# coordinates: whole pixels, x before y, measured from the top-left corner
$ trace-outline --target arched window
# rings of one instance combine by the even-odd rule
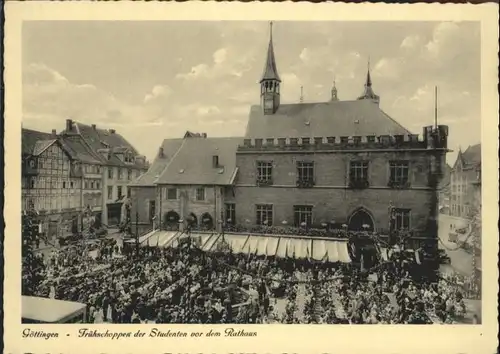
[[[211,230],[214,229],[214,224],[212,216],[208,213],[204,213],[201,217],[201,223],[203,228],[207,230]]]
[[[371,215],[367,210],[363,208],[359,208],[352,213],[349,219],[348,225],[348,229],[354,231],[374,231],[375,226],[374,225],[374,221]]]

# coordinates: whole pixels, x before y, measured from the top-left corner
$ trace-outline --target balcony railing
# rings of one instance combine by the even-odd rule
[[[351,234],[344,229],[330,229],[315,227],[306,227],[284,226],[275,226],[253,225],[229,225],[224,228],[225,232],[245,233],[252,234],[280,235],[301,236],[346,238]]]
[[[297,178],[296,184],[298,188],[312,188],[315,184],[314,179],[310,178],[299,178],[298,180]]]
[[[348,184],[349,188],[356,189],[365,189],[369,187],[369,184],[368,179],[350,179]]]
[[[410,187],[411,185],[409,181],[407,180],[400,180],[398,181],[394,180],[390,180],[388,183],[388,187],[395,189],[406,189]]]
[[[260,187],[264,187],[273,185],[273,181],[272,178],[260,178],[256,180],[256,185]]]

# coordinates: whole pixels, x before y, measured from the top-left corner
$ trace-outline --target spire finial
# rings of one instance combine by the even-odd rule
[[[263,74],[260,82],[267,80],[275,80],[281,83],[277,70],[276,65],[273,45],[272,30],[273,23],[271,20],[269,24],[270,26],[270,34],[266,61]]]
[[[303,103],[304,101],[303,91],[303,87],[302,85],[300,89],[301,89],[300,99],[300,103]]]
[[[371,87],[372,83],[371,81],[370,68],[370,56],[368,57],[367,68],[367,75],[366,84],[365,84],[367,87]]]

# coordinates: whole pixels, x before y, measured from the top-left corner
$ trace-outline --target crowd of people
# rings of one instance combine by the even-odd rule
[[[464,295],[451,279],[443,279],[438,282],[416,282],[402,264],[396,261],[380,264],[374,269],[362,271],[352,264],[337,265],[303,260],[268,258],[228,252],[208,253],[201,251],[189,237],[172,248],[144,247],[122,247],[112,240],[101,244],[90,251],[88,245],[69,248],[45,257],[44,279],[33,295],[87,303],[88,322],[139,323],[347,323],[355,324],[400,323],[453,323],[465,315]]]

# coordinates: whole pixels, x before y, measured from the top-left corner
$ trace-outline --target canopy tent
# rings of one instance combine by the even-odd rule
[[[308,237],[288,236],[239,234],[235,233],[226,233],[223,235],[219,233],[209,233],[197,232],[190,235],[191,239],[202,250],[208,252],[217,250],[220,244],[224,243],[236,254],[254,254],[260,256],[301,259],[311,259],[319,261],[350,263],[351,259],[349,255],[347,240],[329,239],[317,239]],[[157,230],[144,236],[149,236],[143,239],[142,245],[165,247],[175,247],[179,244],[179,240],[188,236],[182,232],[174,231],[163,231]]]

